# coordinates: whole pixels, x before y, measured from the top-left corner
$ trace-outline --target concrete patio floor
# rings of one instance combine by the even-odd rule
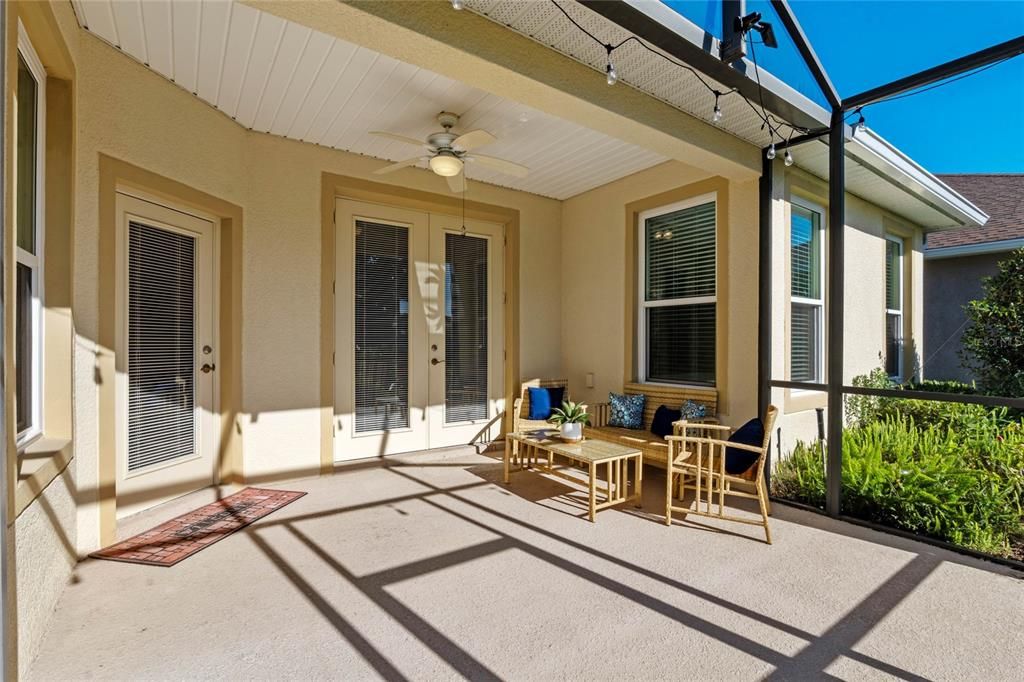
[[[515,473],[510,486],[501,485],[501,461],[460,448],[389,459],[384,466],[342,468],[336,475],[265,486],[310,492],[307,496],[169,569],[91,560],[79,564],[28,677],[32,679],[454,679],[742,679],[871,678],[1009,680],[1024,677],[1024,582],[1021,575],[992,564],[778,505],[774,506],[772,547],[762,543],[758,527],[716,523],[663,525],[664,476],[648,467],[643,510],[627,507],[599,512],[596,525],[585,520],[584,497],[562,483],[530,472]],[[206,489],[123,522],[122,538],[212,500],[216,492]]]

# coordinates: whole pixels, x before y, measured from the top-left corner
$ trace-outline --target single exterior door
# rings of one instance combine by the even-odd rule
[[[336,462],[472,443],[503,410],[503,226],[469,220],[463,233],[462,219],[344,199],[336,200],[335,379],[334,449]]]
[[[117,320],[116,386],[117,406],[117,515],[122,517],[216,482],[216,456],[219,445],[216,372],[214,252],[215,230],[212,221],[121,193],[117,194]]]
[[[504,347],[503,226],[454,216],[430,214],[430,268],[438,274],[429,280],[431,298],[439,302],[431,308],[435,313],[428,319],[430,346],[429,384],[430,388],[429,428],[431,448],[467,444],[478,441],[497,428],[503,409]]]

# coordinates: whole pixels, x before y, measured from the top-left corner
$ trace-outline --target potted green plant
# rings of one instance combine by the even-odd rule
[[[589,417],[586,404],[569,401],[565,401],[560,408],[555,408],[549,420],[552,424],[559,426],[561,438],[568,442],[577,442],[583,439],[583,426],[589,424]]]

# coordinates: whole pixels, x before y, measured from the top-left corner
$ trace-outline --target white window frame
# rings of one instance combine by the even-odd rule
[[[42,309],[44,277],[45,174],[46,90],[46,71],[30,40],[23,24],[19,18],[17,50],[37,84],[36,138],[35,245],[36,255],[17,247],[17,238],[15,237],[15,262],[32,268],[33,297],[30,323],[31,327],[33,357],[31,373],[32,398],[30,426],[17,434],[16,443],[18,450],[22,450],[43,434],[42,396],[43,378],[43,328]],[[15,140],[13,153],[17,154],[17,140]],[[17,165],[14,174],[15,182],[17,177]]]
[[[658,385],[682,386],[707,389],[707,385],[648,380],[647,335],[647,312],[650,308],[672,306],[717,303],[718,279],[719,275],[718,242],[718,225],[719,209],[716,191],[639,213],[636,228],[637,251],[638,257],[637,282],[637,379],[639,383]],[[715,295],[670,299],[647,302],[646,297],[646,241],[645,224],[648,219],[701,205],[708,203],[715,203],[715,238],[714,243],[715,259]],[[717,349],[718,336],[717,313],[716,309],[715,341]],[[715,381],[710,387],[717,387],[718,379],[716,366]]]
[[[898,280],[898,299],[900,307],[896,309],[889,308],[887,297],[888,282],[883,292],[885,309],[885,317],[883,330],[883,338],[888,329],[889,315],[898,315],[899,321],[897,327],[899,334],[899,351],[897,359],[897,373],[889,377],[901,381],[904,377],[904,326],[905,322],[904,309],[904,289],[905,283],[904,260],[906,251],[905,244],[905,239],[895,234],[885,234],[885,241],[897,243],[899,247],[899,254],[898,265],[896,269]],[[888,260],[888,253],[887,248],[883,256]],[[888,365],[888,357],[885,357],[885,364]],[[888,353],[888,343],[884,351]]]
[[[788,349],[792,348],[792,303],[819,307],[820,315],[818,341],[815,353],[816,375],[810,383],[825,383],[826,319],[826,264],[827,214],[824,206],[799,196],[791,196],[790,201],[791,206],[787,230],[787,262],[789,263],[790,275],[788,290],[790,304],[787,312],[790,322],[788,333]],[[819,228],[820,233],[819,246],[819,283],[820,299],[792,296],[792,206],[796,206],[815,213],[819,216]],[[792,393],[809,392],[798,388]],[[787,363],[791,361],[791,349]],[[790,377],[792,377],[792,367],[790,363]]]

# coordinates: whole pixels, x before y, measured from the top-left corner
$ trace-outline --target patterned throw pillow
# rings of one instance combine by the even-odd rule
[[[681,418],[685,420],[696,420],[706,418],[706,406],[700,403],[695,402],[691,400],[686,400],[681,408]]]
[[[609,426],[622,427],[632,429],[640,429],[643,425],[643,414],[646,398],[644,394],[634,395],[628,395],[609,393],[610,411]]]

